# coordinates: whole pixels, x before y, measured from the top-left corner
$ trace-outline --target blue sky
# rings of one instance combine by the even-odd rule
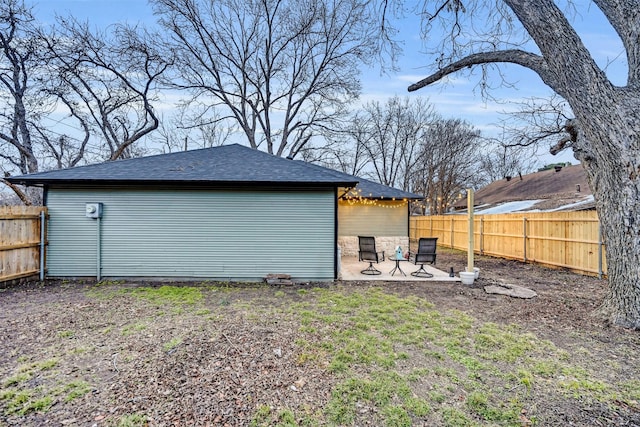
[[[416,19],[411,19],[401,26],[400,38],[404,40],[404,54],[399,63],[400,72],[392,74],[381,74],[378,67],[363,70],[361,102],[384,101],[393,95],[428,98],[442,116],[466,119],[488,136],[498,136],[497,126],[502,112],[514,107],[484,99],[475,87],[478,82],[477,76],[470,78],[454,75],[447,79],[447,84],[438,83],[410,94],[406,91],[408,85],[427,75],[428,58],[420,53],[419,30]],[[146,0],[42,0],[35,4],[34,12],[39,19],[52,19],[55,13],[63,15],[71,14],[80,20],[88,19],[94,26],[102,27],[117,22],[152,24],[155,19]],[[621,43],[597,8],[589,0],[577,0],[574,21],[575,27],[596,60],[605,70],[614,83],[623,85],[626,77],[626,61]],[[515,88],[504,88],[492,91],[492,95],[499,100],[516,100],[533,96],[544,96],[552,93],[533,72],[514,65],[500,66],[509,81],[515,83]],[[577,163],[569,151],[554,157],[547,154],[547,147],[540,147],[541,163],[565,161]]]

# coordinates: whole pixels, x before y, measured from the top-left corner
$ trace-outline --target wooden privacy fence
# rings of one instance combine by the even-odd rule
[[[579,273],[601,276],[606,273],[605,250],[602,240],[599,220],[595,211],[572,212],[526,213],[479,215],[474,215],[474,253],[568,268]],[[438,216],[415,216],[410,218],[410,238],[415,239],[422,237],[438,237],[438,245],[463,250],[468,249],[468,230],[469,220],[467,215],[452,215]]]
[[[47,211],[45,207],[21,206],[0,206],[0,282],[8,281],[25,277],[41,274],[41,267],[44,263],[46,240],[46,217]]]

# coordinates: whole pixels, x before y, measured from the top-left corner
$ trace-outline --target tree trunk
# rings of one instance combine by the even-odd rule
[[[618,89],[612,92],[611,103],[607,111],[591,111],[589,115],[588,108],[580,108],[580,130],[574,149],[576,156],[583,164],[595,199],[605,241],[608,279],[610,289],[602,306],[602,312],[614,323],[627,328],[640,329],[640,91]]]
[[[600,68],[563,12],[553,0],[502,0],[511,9],[537,46],[539,53],[528,52],[518,49],[507,49],[484,52],[471,52],[458,60],[455,54],[451,63],[409,87],[410,91],[422,88],[464,68],[480,64],[507,62],[521,65],[537,73],[545,83],[569,103],[576,119],[567,124],[569,139],[576,158],[583,164],[594,196],[607,248],[609,290],[601,309],[613,323],[629,328],[640,329],[640,81],[640,63],[640,26],[638,18],[638,0],[593,0],[622,39],[627,55],[629,73],[626,87],[616,87],[609,80],[605,72]],[[564,140],[551,150],[562,149],[569,141]],[[453,46],[460,47],[454,39]],[[461,29],[456,33],[465,34]]]
[[[629,328],[640,329],[640,91],[634,79],[635,72],[631,72],[627,87],[615,87],[595,62],[578,35],[553,0],[504,0],[512,9],[537,44],[544,58],[544,66],[537,66],[538,73],[547,84],[567,100],[578,121],[578,136],[573,145],[574,152],[585,168],[595,200],[606,243],[609,289],[601,309],[613,323]],[[631,69],[636,69],[638,64],[633,62],[638,42],[638,20],[628,13],[638,9],[632,2],[603,1],[596,1],[617,30],[627,49]]]

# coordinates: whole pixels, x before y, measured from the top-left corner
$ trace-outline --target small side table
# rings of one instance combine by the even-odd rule
[[[395,261],[395,266],[391,272],[390,273],[393,277],[397,270],[398,271],[404,276],[406,276],[405,272],[400,268],[400,262],[405,261],[407,261],[407,259],[403,258],[398,258],[394,256],[391,260]]]

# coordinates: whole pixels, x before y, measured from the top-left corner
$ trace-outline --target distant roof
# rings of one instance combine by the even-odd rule
[[[564,209],[589,209],[595,206],[590,188],[588,184],[584,170],[581,165],[570,165],[557,169],[552,169],[496,181],[475,192],[474,201],[478,213],[504,211],[508,208],[510,212],[518,211],[530,211],[534,210],[545,211]],[[456,204],[456,208],[466,208],[466,204],[463,202]]]
[[[583,167],[579,165],[562,167],[559,171],[552,169],[514,177],[509,180],[503,179],[492,183],[475,193],[475,199],[476,203],[490,203],[519,200],[542,199],[561,194],[565,195],[578,193],[576,185],[579,185],[581,195],[590,195],[591,193]]]
[[[332,170],[325,168],[311,167],[306,163],[286,159],[236,144],[223,146],[116,161],[6,178],[12,183],[24,185],[89,184],[169,184],[218,185],[229,184],[264,185],[347,186],[354,186],[358,181],[357,177],[336,175]]]

